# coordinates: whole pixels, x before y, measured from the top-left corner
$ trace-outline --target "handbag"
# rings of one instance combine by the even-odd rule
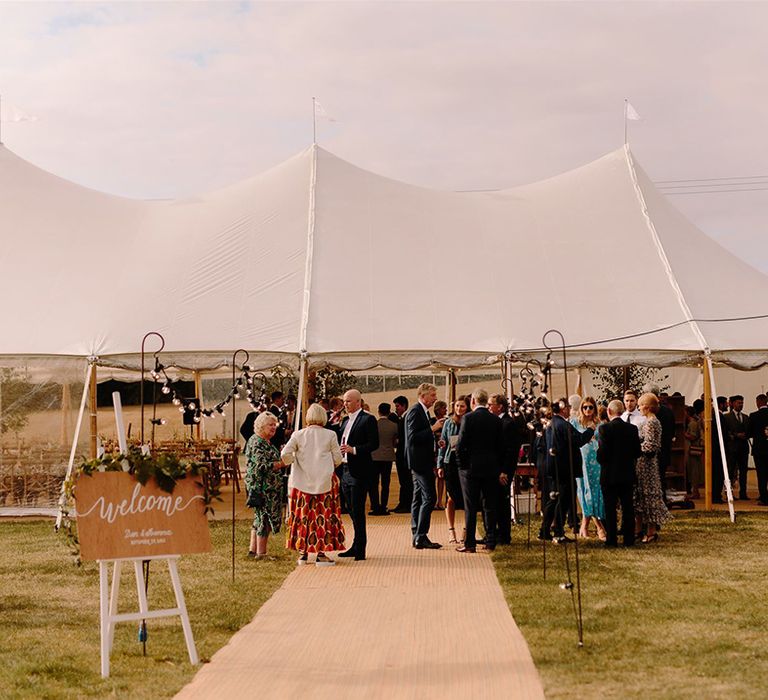
[[[246,502],[246,506],[253,509],[260,508],[265,505],[265,498],[263,494],[258,492],[255,488],[248,492],[248,497]]]

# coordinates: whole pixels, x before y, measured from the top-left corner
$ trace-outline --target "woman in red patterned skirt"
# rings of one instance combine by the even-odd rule
[[[307,427],[292,434],[281,455],[284,463],[291,465],[289,500],[288,537],[286,547],[300,552],[298,565],[307,564],[309,554],[317,553],[316,566],[332,566],[336,562],[327,556],[326,552],[344,550],[344,532],[339,501],[339,482],[334,473],[334,468],[343,462],[336,433],[324,427],[327,421],[327,414],[320,404],[314,404],[309,407],[306,418]]]

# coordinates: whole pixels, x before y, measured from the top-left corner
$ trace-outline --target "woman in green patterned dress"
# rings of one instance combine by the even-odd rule
[[[247,461],[245,484],[249,495],[254,491],[261,496],[261,505],[254,508],[254,518],[250,538],[249,557],[262,558],[266,556],[268,536],[272,532],[279,532],[282,518],[282,494],[283,482],[280,470],[286,466],[281,460],[279,451],[269,442],[276,432],[278,421],[275,415],[267,411],[257,417],[254,424],[254,433],[248,441],[245,453]]]

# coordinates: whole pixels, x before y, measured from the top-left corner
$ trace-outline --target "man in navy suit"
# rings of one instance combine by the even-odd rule
[[[378,430],[376,418],[362,409],[362,398],[359,391],[352,389],[345,393],[343,399],[347,414],[340,427],[340,447],[344,460],[341,484],[354,528],[354,538],[352,546],[346,551],[339,554],[338,557],[352,557],[356,560],[365,560],[367,540],[366,530],[365,507],[367,494],[373,474],[373,461],[371,455],[379,446]]]
[[[487,550],[495,549],[496,524],[500,480],[507,483],[507,475],[501,478],[504,449],[503,427],[500,419],[488,410],[488,392],[483,389],[477,389],[472,393],[471,404],[472,412],[464,415],[458,435],[457,451],[460,481],[464,498],[466,533],[464,544],[456,549],[463,553],[474,553],[476,549],[476,528],[477,512],[482,502],[486,530],[485,545]]]
[[[542,522],[539,539],[552,539],[551,529],[554,523],[554,541],[559,543],[574,541],[565,534],[566,520],[574,530],[576,522],[574,491],[575,486],[574,479],[582,476],[583,463],[580,448],[591,440],[595,431],[589,427],[581,434],[568,420],[570,408],[567,398],[562,398],[551,405],[552,418],[544,433],[547,461],[545,482],[542,486],[550,493],[550,497],[543,509]]]
[[[413,491],[411,514],[412,544],[416,549],[438,549],[442,545],[430,541],[428,537],[431,521],[431,514],[436,501],[435,478],[434,470],[435,462],[435,442],[429,415],[429,409],[437,400],[437,389],[435,385],[423,383],[417,388],[418,400],[407,412],[405,418],[405,455],[408,466],[412,473]]]
[[[605,506],[606,547],[614,547],[618,546],[617,535],[617,505],[621,503],[623,546],[633,546],[635,539],[635,524],[633,498],[633,489],[636,478],[635,473],[635,463],[641,452],[639,435],[636,426],[621,419],[624,407],[620,400],[612,400],[608,406],[609,422],[601,425],[599,429],[597,459],[601,466],[601,485]]]

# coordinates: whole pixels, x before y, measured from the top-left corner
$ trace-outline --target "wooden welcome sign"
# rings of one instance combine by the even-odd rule
[[[209,552],[211,548],[211,539],[204,507],[203,489],[193,477],[179,480],[172,493],[161,490],[153,478],[143,486],[130,474],[123,472],[97,472],[90,475],[81,475],[77,480],[75,492],[77,524],[82,560],[99,560]]]

